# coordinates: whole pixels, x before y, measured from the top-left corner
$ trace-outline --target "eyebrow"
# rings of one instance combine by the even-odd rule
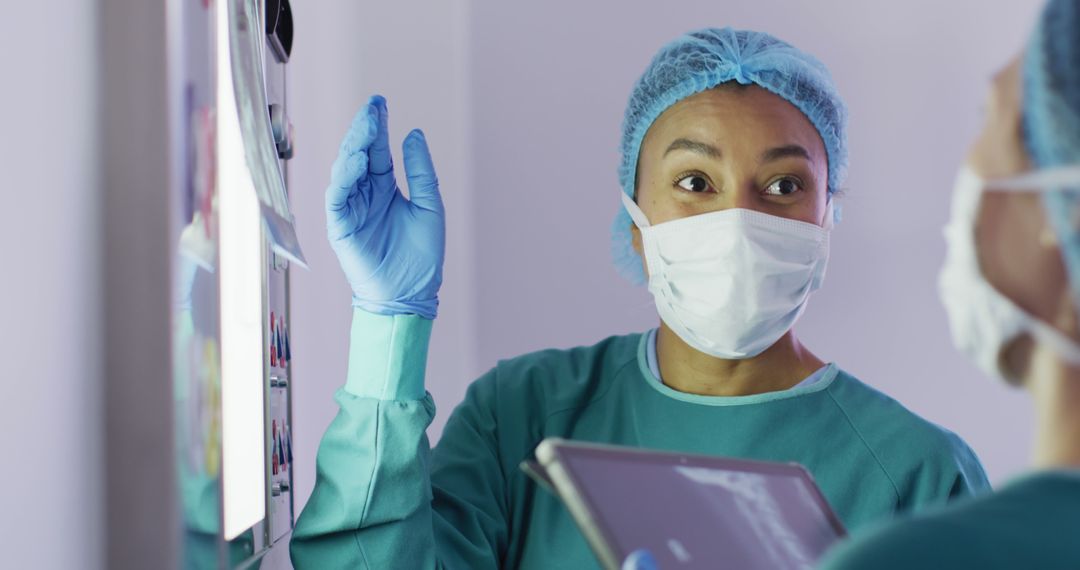
[[[784,158],[794,157],[803,158],[809,161],[811,160],[809,152],[802,146],[795,144],[792,144],[770,149],[762,153],[759,159],[762,163],[774,161]]]
[[[684,138],[679,138],[672,142],[665,151],[665,156],[675,150],[686,150],[715,159],[720,159],[723,153],[717,148],[707,143]],[[759,158],[760,162],[770,162],[786,158],[795,157],[811,160],[810,154],[803,146],[795,144],[786,145],[764,151]]]
[[[719,149],[709,144],[684,138],[679,138],[672,142],[666,150],[664,156],[676,150],[686,150],[716,159],[721,158],[721,153]]]

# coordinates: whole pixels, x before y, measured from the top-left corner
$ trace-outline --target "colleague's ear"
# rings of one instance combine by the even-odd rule
[[[1071,287],[1065,282],[1060,289],[1060,296],[1053,324],[1060,332],[1077,342],[1080,342],[1080,321],[1077,314],[1077,307],[1074,301]]]
[[[1067,267],[1060,275],[1053,289],[1047,292],[1057,297],[1057,301],[1053,306],[1053,313],[1050,323],[1061,332],[1080,343],[1080,318],[1078,318],[1077,309],[1068,280]],[[1058,236],[1048,220],[1044,216],[1041,230],[1038,235],[1038,243],[1041,250],[1048,255],[1051,255],[1061,260],[1062,265],[1065,265]]]

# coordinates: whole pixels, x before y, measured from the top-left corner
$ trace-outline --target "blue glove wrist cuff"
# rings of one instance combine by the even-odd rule
[[[433,321],[414,314],[383,315],[371,313],[361,309],[354,309],[351,333],[349,363],[345,390],[357,396],[385,400],[419,400],[425,396],[424,378],[428,348]]]
[[[431,320],[435,318],[437,314],[438,301],[437,297],[426,301],[395,301],[373,302],[360,299],[353,295],[353,306],[369,313],[385,316],[406,315],[418,316]]]

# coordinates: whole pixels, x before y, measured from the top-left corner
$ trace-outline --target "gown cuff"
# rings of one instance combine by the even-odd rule
[[[425,396],[424,379],[428,348],[433,321],[416,315],[378,315],[354,307],[351,331],[349,363],[345,390],[357,396],[389,401],[421,400]]]

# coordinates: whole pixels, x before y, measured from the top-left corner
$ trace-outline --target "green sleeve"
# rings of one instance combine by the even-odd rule
[[[290,548],[294,566],[298,568],[433,568],[436,561],[431,521],[429,476],[427,468],[429,449],[425,431],[435,414],[434,402],[423,391],[423,375],[432,321],[412,315],[379,316],[356,309],[353,316],[347,385],[334,395],[340,409],[323,436],[316,458],[316,479],[314,489],[297,521]]]
[[[904,491],[899,510],[917,512],[929,508],[936,508],[956,500],[981,495],[991,490],[990,484],[983,468],[974,451],[957,435],[941,429],[944,442],[942,449],[949,452],[933,464],[923,464],[918,475],[910,479],[910,486]]]
[[[497,436],[496,410],[500,409],[497,404],[495,374],[494,369],[471,385],[462,404],[458,406],[448,420],[442,436],[432,455],[431,473],[435,514],[435,533],[439,551],[448,567],[456,569],[484,570],[500,568],[509,547],[509,506],[507,478]]]
[[[354,316],[347,383],[334,397],[341,408],[324,435],[317,454],[315,488],[298,519],[291,544],[292,561],[296,568],[420,569],[441,568],[495,568],[499,564],[491,537],[507,531],[500,512],[491,510],[492,497],[503,495],[498,487],[488,487],[492,473],[499,474],[499,466],[480,459],[495,452],[484,447],[492,441],[486,434],[493,428],[475,403],[467,399],[450,418],[434,463],[455,466],[432,475],[432,455],[425,432],[436,412],[432,398],[423,391],[423,378],[431,321],[414,316],[377,316],[356,309]]]
[[[983,467],[975,452],[957,435],[949,433],[957,450],[956,452],[958,468],[957,480],[950,497],[952,499],[971,496],[979,496],[992,491],[991,485]]]

